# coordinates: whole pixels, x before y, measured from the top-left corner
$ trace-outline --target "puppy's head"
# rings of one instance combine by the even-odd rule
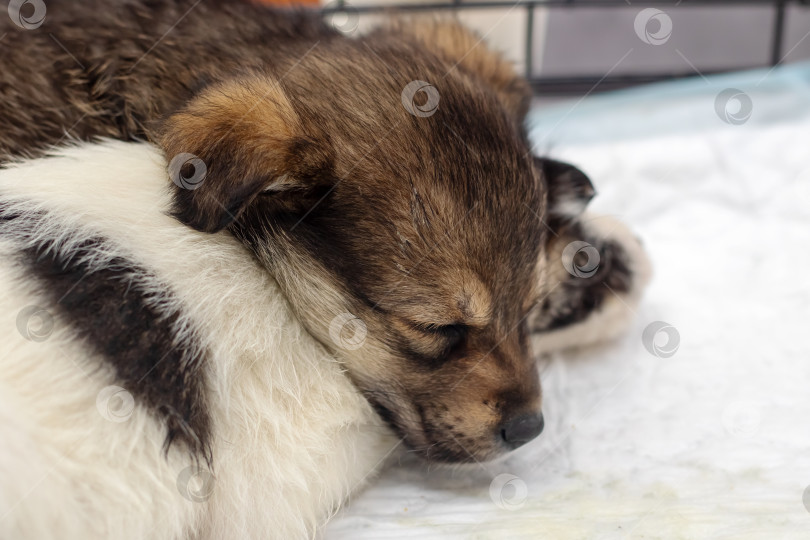
[[[527,315],[543,292],[548,188],[547,174],[532,157],[521,125],[529,94],[525,83],[499,58],[483,48],[475,37],[454,24],[431,23],[398,27],[357,40],[336,40],[326,46],[282,60],[274,69],[287,74],[282,82],[272,74],[254,74],[210,87],[167,121],[162,141],[170,161],[185,155],[170,170],[177,185],[174,215],[195,228],[211,232],[227,227],[250,247],[276,277],[297,314],[311,332],[340,356],[357,387],[410,447],[431,459],[454,462],[493,458],[534,438],[543,428],[540,385],[528,343]]]

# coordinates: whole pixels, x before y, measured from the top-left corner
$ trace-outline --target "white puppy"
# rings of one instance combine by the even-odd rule
[[[230,233],[198,233],[167,215],[170,197],[165,160],[159,151],[147,144],[107,142],[68,148],[49,158],[19,163],[0,173],[0,539],[297,538],[310,536],[378,466],[396,443],[326,349],[301,327],[272,277]]]

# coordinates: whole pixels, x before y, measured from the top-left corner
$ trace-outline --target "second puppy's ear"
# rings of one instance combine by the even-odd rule
[[[220,83],[205,89],[164,123],[159,140],[166,154],[170,178],[176,186],[172,214],[185,224],[203,232],[216,232],[229,225],[261,194],[278,198],[279,204],[289,210],[296,197],[306,200],[306,194],[332,181],[333,156],[331,146],[325,137],[306,133],[299,116],[282,88],[276,81],[264,76],[255,76]]]
[[[592,183],[584,172],[570,164],[546,158],[534,157],[535,166],[545,175],[548,188],[548,204],[549,226],[555,229],[579,217],[584,211],[596,192]]]

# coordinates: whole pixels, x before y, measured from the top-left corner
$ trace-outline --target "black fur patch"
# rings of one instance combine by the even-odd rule
[[[109,250],[110,242],[103,238],[95,237],[86,239],[66,253],[55,241],[46,241],[21,250],[22,260],[52,300],[55,313],[63,323],[74,328],[94,352],[101,355],[114,370],[118,384],[130,392],[135,400],[147,406],[168,427],[164,447],[166,452],[175,441],[182,442],[195,457],[202,457],[210,464],[210,420],[208,414],[204,368],[205,351],[177,335],[179,313],[168,308],[172,293],[165,289],[157,293],[143,291],[147,279],[154,284],[153,276],[144,268],[122,257],[115,257],[100,269],[92,270],[87,260],[94,255]],[[0,204],[0,235],[11,233],[17,238],[35,234],[39,219],[8,214]]]
[[[605,240],[600,242],[593,242],[601,256],[599,268],[595,275],[589,278],[573,278],[563,282],[559,292],[565,300],[564,304],[555,306],[555,316],[544,325],[543,331],[554,330],[580,322],[586,319],[599,309],[609,295],[628,293],[631,289],[634,276],[627,264],[624,248],[613,240]]]

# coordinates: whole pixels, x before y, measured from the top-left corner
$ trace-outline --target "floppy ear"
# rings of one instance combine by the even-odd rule
[[[556,230],[579,217],[584,211],[596,192],[590,180],[581,170],[570,164],[546,158],[534,157],[535,166],[544,174],[548,187],[548,223],[551,228]]]
[[[456,20],[447,18],[443,19],[426,16],[392,20],[385,29],[386,33],[400,34],[414,39],[423,45],[430,51],[449,62],[452,68],[456,68],[473,76],[485,83],[493,90],[504,107],[516,121],[522,122],[528,111],[531,95],[531,89],[525,78],[517,74],[512,64],[501,55],[489,49],[485,44],[482,38]]]
[[[301,120],[281,87],[276,81],[264,76],[252,76],[216,84],[205,89],[165,122],[159,139],[169,162],[169,175],[176,186],[172,214],[185,224],[203,232],[217,232],[232,223],[260,194],[272,197],[288,208],[297,198],[306,199],[306,193],[332,180],[331,172],[333,157],[330,143],[323,137],[305,133]]]

